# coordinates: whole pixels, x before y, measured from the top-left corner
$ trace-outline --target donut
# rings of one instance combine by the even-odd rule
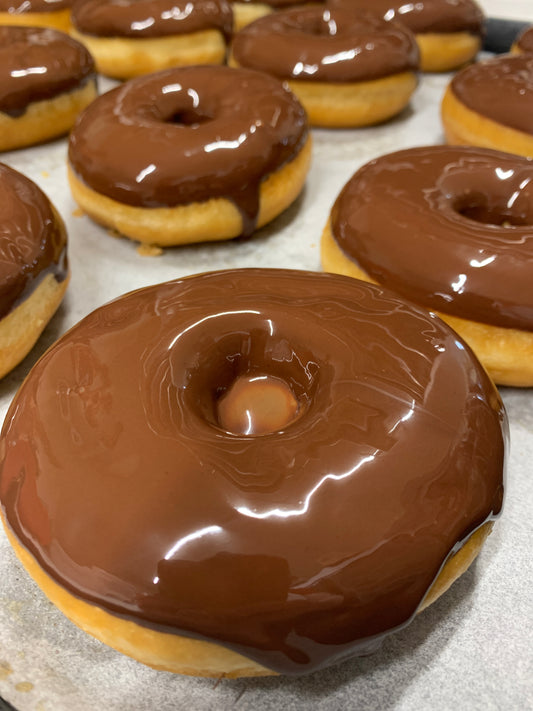
[[[249,269],[204,274],[135,291],[96,310],[63,336],[36,365],[14,399],[1,435],[0,510],[17,555],[44,591],[76,624],[110,645],[154,667],[182,673],[215,676],[307,673],[372,649],[446,589],[475,556],[502,506],[502,473],[507,434],[504,409],[493,383],[465,343],[441,320],[384,289],[342,276],[286,270]]]
[[[407,104],[417,85],[418,52],[414,38],[409,31],[394,23],[388,23],[369,13],[355,13],[344,10],[309,7],[278,12],[261,18],[248,25],[235,35],[231,47],[230,64],[266,72],[286,81],[305,107],[312,125],[331,127],[353,127],[370,125],[384,121],[399,113]]]
[[[63,33],[52,29],[9,26],[0,26],[0,152],[27,146],[57,137],[69,131],[80,111],[93,100],[97,92],[93,60],[84,47]]]
[[[441,108],[442,120],[447,141],[452,144],[480,146],[533,157],[533,56],[524,55],[500,56],[465,68],[454,77],[446,89]]]
[[[123,80],[175,66],[201,64],[220,64],[225,62],[226,46],[232,30],[233,16],[231,7],[227,0],[197,0],[193,3],[188,0],[85,0],[74,5],[72,12],[72,35],[86,46],[95,58],[98,71],[110,77]]]
[[[74,199],[93,219],[138,242],[163,246],[250,236],[255,228],[266,224],[292,203],[302,189],[309,164],[311,147],[304,110],[290,91],[275,79],[256,72],[215,66],[176,68],[133,80],[99,98],[82,115],[71,133],[69,149],[69,179]]]
[[[484,25],[484,15],[478,4],[473,0],[425,0],[408,3],[402,0],[329,0],[328,5],[352,10],[371,9],[388,20],[397,20],[410,29],[415,35],[420,51],[420,69],[425,72],[446,72],[456,69],[473,60],[481,48]]]
[[[342,190],[334,205],[322,239],[322,263],[326,270],[373,281],[393,289],[404,297],[438,313],[467,341],[496,382],[504,385],[533,386],[533,292],[530,279],[533,270],[533,162],[527,159],[487,149],[468,147],[431,146],[405,150],[378,158],[359,169]]]
[[[315,5],[324,4],[325,0],[232,0],[232,4],[234,16],[234,31],[238,31],[248,24],[257,19],[273,12],[298,7],[305,6],[310,4]]]
[[[12,370],[28,354],[60,304],[66,289],[69,277],[66,253],[66,232],[62,220],[44,193],[28,178],[0,162],[1,223],[0,236],[0,378]]]
[[[532,26],[522,31],[513,44],[511,48],[511,53],[533,53],[533,26]]]
[[[0,0],[0,25],[18,25],[50,28],[68,32],[70,27],[70,16],[72,0]]]

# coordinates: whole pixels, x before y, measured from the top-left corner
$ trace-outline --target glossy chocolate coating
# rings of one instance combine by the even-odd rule
[[[209,29],[218,29],[228,38],[232,32],[233,15],[231,7],[226,0],[186,0],[84,0],[75,4],[72,11],[72,23],[80,33],[106,37],[158,37],[191,33]]]
[[[312,7],[282,11],[262,17],[245,27],[235,35],[232,45],[233,56],[240,65],[263,71],[283,79],[288,78],[310,81],[353,82],[370,80],[418,68],[419,60],[418,50],[413,34],[396,23],[388,23],[369,13],[355,13],[342,10]]]
[[[529,28],[523,31],[517,39],[516,42],[517,47],[523,52],[533,53],[533,27],[529,27]]]
[[[533,269],[533,160],[481,148],[432,146],[402,151],[381,157],[362,167],[344,187],[332,210],[332,232],[341,249],[376,281],[393,288],[405,297],[427,307],[464,318],[497,326],[533,331],[533,290],[531,284]]]
[[[52,12],[70,8],[72,4],[72,0],[0,0],[0,12],[7,12],[14,15],[18,14],[33,13]]]
[[[21,115],[30,103],[54,98],[58,95],[80,87],[94,75],[94,63],[90,54],[82,45],[61,32],[51,29],[15,26],[0,26],[0,111],[14,117]]]
[[[293,94],[275,79],[257,72],[218,67],[181,67],[138,78],[102,96],[90,105],[80,117],[70,136],[69,159],[77,175],[94,190],[122,203],[146,208],[187,204],[221,197],[232,200],[243,215],[243,235],[250,235],[254,229],[258,212],[260,183],[264,178],[294,158],[303,146],[307,137],[307,120],[304,110]]]
[[[468,32],[475,34],[482,34],[484,17],[481,9],[474,0],[416,0],[416,2],[407,2],[403,0],[328,0],[328,5],[353,10],[371,10],[388,20],[397,20],[416,33],[445,33]]]
[[[35,289],[45,275],[52,273],[59,282],[66,277],[67,266],[66,259],[66,234],[64,226],[45,194],[29,179],[6,165],[0,164],[0,193],[2,197],[0,204],[0,318],[5,316]]]
[[[138,290],[97,310],[68,332],[36,365],[12,403],[1,438],[0,500],[7,524],[54,580],[75,595],[140,624],[222,643],[281,673],[304,673],[375,647],[387,633],[409,621],[450,553],[458,548],[473,531],[500,512],[503,490],[502,474],[506,433],[504,409],[494,386],[466,345],[438,318],[373,285],[334,275],[280,270],[238,270],[204,275]],[[237,379],[259,374],[283,380],[298,402],[301,414],[282,430],[257,436],[228,434],[217,417],[219,400]]]
[[[515,55],[513,56],[501,56],[469,66],[456,74],[451,83],[451,88],[455,97],[471,110],[496,122],[528,134],[533,134],[533,57],[526,55]]]

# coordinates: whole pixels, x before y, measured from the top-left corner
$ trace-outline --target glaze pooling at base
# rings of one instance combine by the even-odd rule
[[[469,350],[439,319],[374,286],[338,276],[279,270],[240,270],[202,275],[134,292],[95,311],[71,330],[40,360],[14,400],[1,437],[0,501],[8,526],[48,573],[74,595],[142,625],[219,642],[281,673],[305,673],[365,650],[411,618],[453,548],[501,509],[506,416],[496,390]],[[265,376],[289,388],[299,413],[273,432],[232,434],[221,427],[217,405],[237,380]]]
[[[431,146],[402,151],[383,156],[367,164],[357,171],[340,193],[332,210],[331,229],[338,246],[375,281],[393,288],[406,298],[444,313],[491,325],[533,331],[533,290],[530,285],[533,262],[533,160],[483,148]]]

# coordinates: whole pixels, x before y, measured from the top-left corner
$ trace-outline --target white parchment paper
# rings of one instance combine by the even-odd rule
[[[533,483],[533,391],[501,389],[512,427],[505,509],[476,564],[440,600],[416,618],[409,628],[386,641],[380,652],[304,678],[270,678],[214,682],[153,671],[102,645],[73,626],[47,601],[19,564],[0,530],[0,695],[21,711],[81,711],[99,709],[114,711],[169,711],[173,709],[285,709],[468,710],[533,709],[532,600],[530,587],[533,571],[531,551]],[[83,216],[78,217],[65,177],[66,140],[3,155],[0,159],[34,179],[53,201],[68,225],[72,279],[65,301],[26,361],[0,382],[0,420],[4,415],[17,388],[39,355],[69,327],[100,304],[129,290],[180,276],[215,269],[252,266],[320,269],[319,248],[320,234],[336,194],[357,168],[370,159],[393,150],[443,141],[439,116],[440,100],[449,76],[424,76],[409,109],[388,125],[353,131],[314,130],[314,160],[304,193],[293,207],[251,240],[167,250],[160,257],[140,257],[133,242],[115,238]],[[499,2],[500,16],[514,3]]]

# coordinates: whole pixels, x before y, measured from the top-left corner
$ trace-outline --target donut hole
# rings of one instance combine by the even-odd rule
[[[228,334],[210,346],[200,346],[197,351],[198,355],[195,363],[188,371],[185,391],[186,405],[208,424],[228,434],[240,436],[259,436],[282,431],[301,418],[312,402],[318,382],[320,367],[305,349],[291,343],[285,338],[270,336],[261,330],[245,333]]]
[[[526,226],[531,224],[531,217],[527,209],[520,208],[511,198],[507,200],[478,192],[473,192],[454,197],[452,205],[454,211],[467,219],[481,224],[502,227]]]
[[[165,123],[175,124],[193,128],[210,121],[214,118],[207,113],[199,111],[198,109],[186,109],[172,114],[164,119]]]

